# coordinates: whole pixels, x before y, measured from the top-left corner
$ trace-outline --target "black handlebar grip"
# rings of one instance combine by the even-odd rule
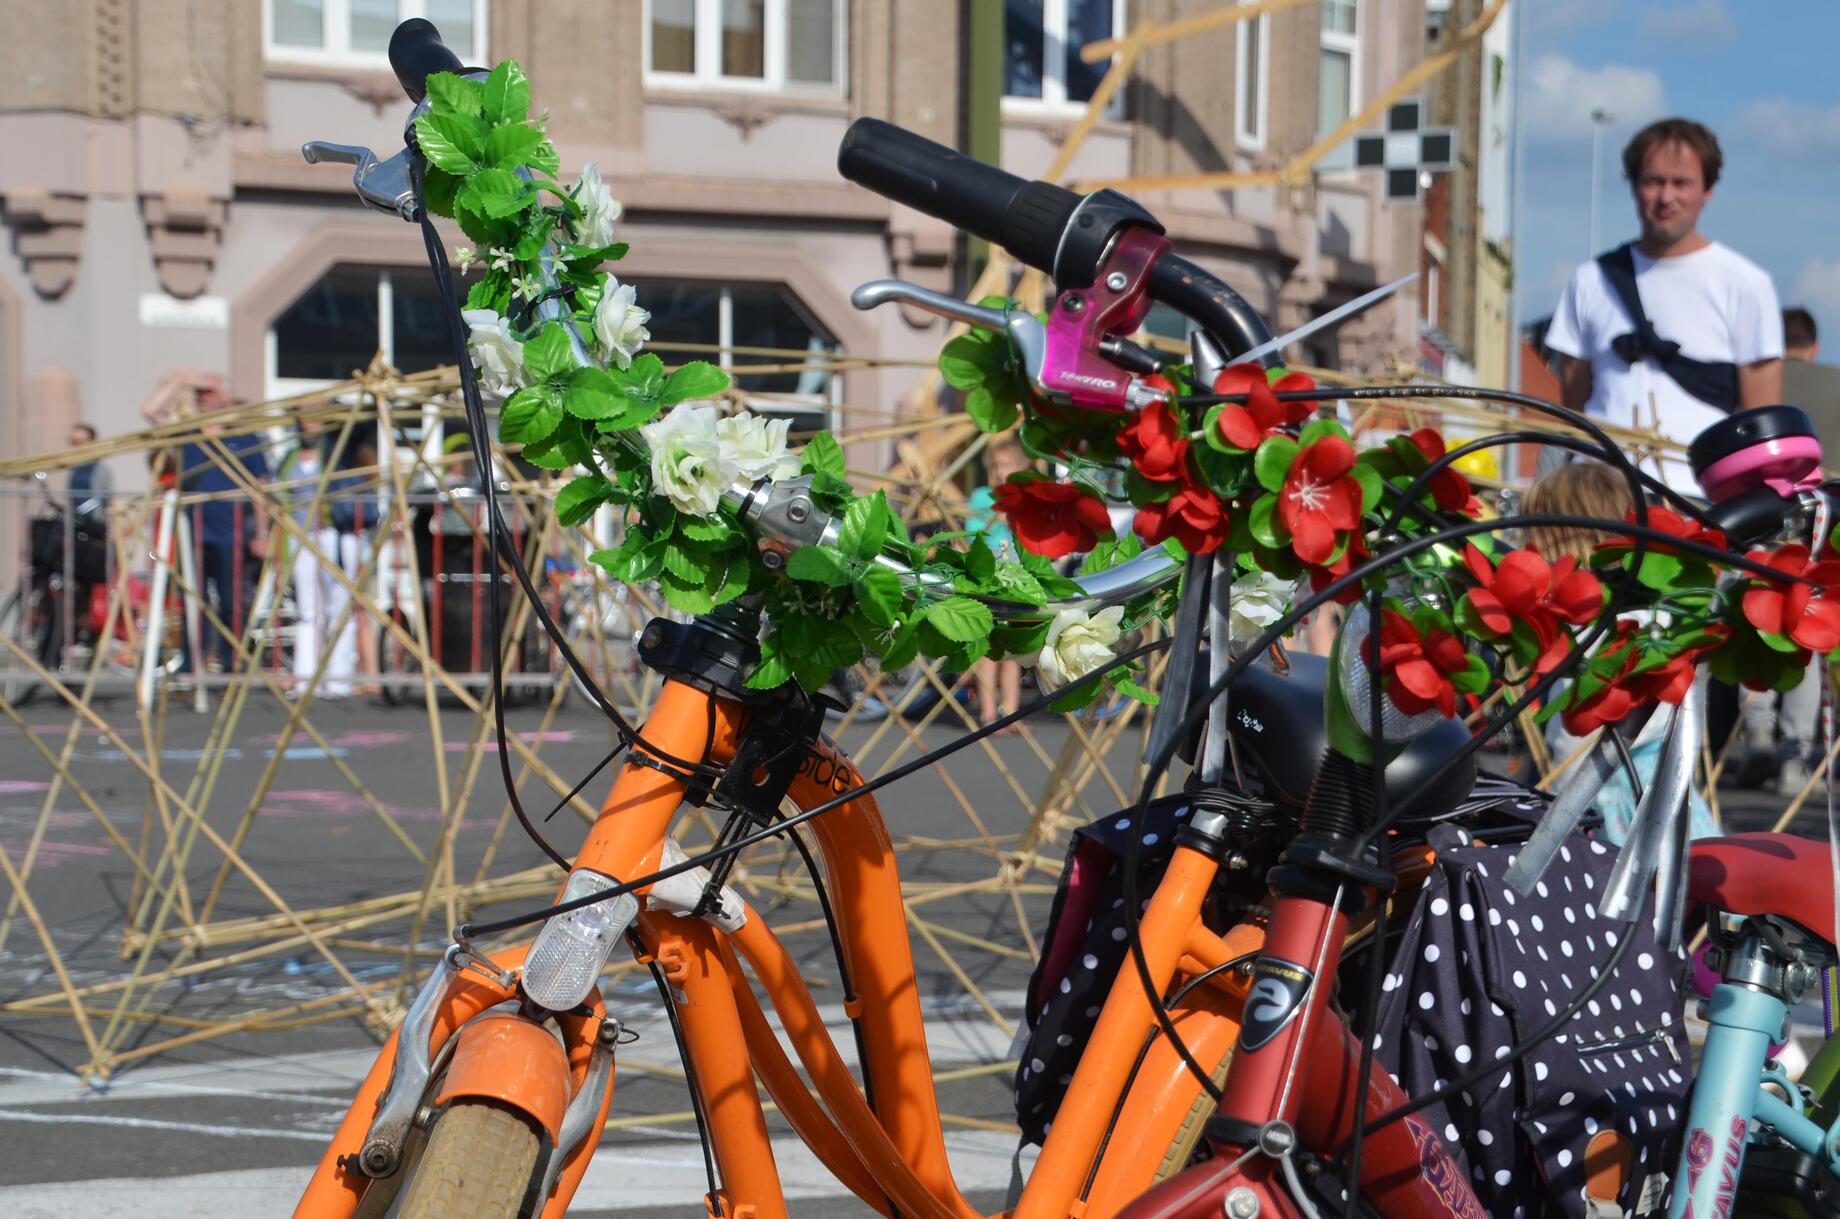
[[[838,168],[844,178],[998,245],[1029,266],[1052,273],[1061,238],[1082,197],[1066,189],[1042,182],[1031,182],[884,121],[863,117],[850,126],[839,149]]]
[[[388,58],[395,75],[411,101],[418,104],[425,98],[427,76],[439,72],[464,72],[462,61],[443,43],[437,27],[423,18],[413,18],[400,23],[392,34],[388,48]]]

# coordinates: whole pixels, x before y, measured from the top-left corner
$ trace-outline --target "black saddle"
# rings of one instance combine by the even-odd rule
[[[1230,733],[1240,763],[1251,768],[1265,790],[1266,797],[1279,804],[1302,807],[1328,744],[1323,710],[1329,669],[1325,657],[1294,652],[1288,654],[1288,671],[1282,675],[1263,665],[1251,665],[1231,686],[1228,697]],[[1416,790],[1433,771],[1467,744],[1471,736],[1459,720],[1445,720],[1412,741],[1386,768],[1386,790],[1401,795]],[[1478,777],[1473,757],[1451,768],[1414,802],[1401,825],[1430,822],[1448,814],[1470,796]],[[1205,673],[1206,661],[1197,662]]]

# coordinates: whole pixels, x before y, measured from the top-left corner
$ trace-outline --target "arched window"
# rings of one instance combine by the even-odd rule
[[[344,380],[369,365],[376,352],[404,374],[453,363],[453,348],[435,284],[425,268],[385,268],[343,265],[330,269],[278,317],[269,330],[268,387],[270,397],[303,392],[332,381]]]

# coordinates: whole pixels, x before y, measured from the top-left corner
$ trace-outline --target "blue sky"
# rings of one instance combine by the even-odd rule
[[[1516,290],[1523,319],[1549,314],[1570,269],[1587,256],[1590,186],[1591,110],[1604,107],[1616,117],[1604,132],[1598,236],[1603,249],[1637,236],[1635,215],[1620,169],[1620,149],[1645,122],[1676,113],[1706,123],[1719,137],[1726,165],[1700,229],[1752,259],[1771,274],[1785,305],[1802,304],[1813,310],[1831,351],[1840,353],[1840,3],[1824,0],[1523,0],[1525,12],[1522,221]]]

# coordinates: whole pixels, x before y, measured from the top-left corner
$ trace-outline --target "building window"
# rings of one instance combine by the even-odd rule
[[[1269,88],[1269,38],[1268,17],[1262,16],[1238,22],[1237,52],[1236,133],[1240,144],[1257,149],[1266,146]]]
[[[263,4],[265,53],[268,59],[281,62],[388,67],[387,48],[391,34],[400,22],[417,16],[428,19],[440,30],[444,41],[468,66],[486,63],[486,0],[268,0]]]
[[[1318,133],[1322,134],[1333,130],[1354,113],[1359,103],[1359,18],[1356,0],[1322,0]]]
[[[649,279],[637,281],[639,305],[650,311],[651,344],[694,344],[721,347],[720,353],[664,349],[658,353],[670,365],[693,359],[708,359],[732,371],[736,386],[749,396],[750,410],[792,417],[794,432],[812,432],[834,426],[833,412],[839,401],[840,381],[829,369],[748,373],[749,366],[780,366],[799,361],[789,352],[801,352],[813,357],[837,354],[837,342],[809,317],[801,301],[781,284]]]
[[[1005,100],[1026,108],[1033,103],[1044,107],[1085,108],[1113,61],[1085,63],[1079,55],[1086,44],[1120,36],[1124,29],[1124,0],[1005,0]],[[1107,114],[1117,116],[1120,91]]]
[[[657,86],[735,88],[826,95],[840,95],[844,78],[845,20],[842,0],[648,0],[646,61],[648,82]]]
[[[344,380],[367,367],[378,353],[401,373],[415,373],[455,362],[450,334],[435,284],[426,271],[340,265],[327,272],[280,315],[269,329],[268,387],[271,397],[304,392],[329,382]]]

